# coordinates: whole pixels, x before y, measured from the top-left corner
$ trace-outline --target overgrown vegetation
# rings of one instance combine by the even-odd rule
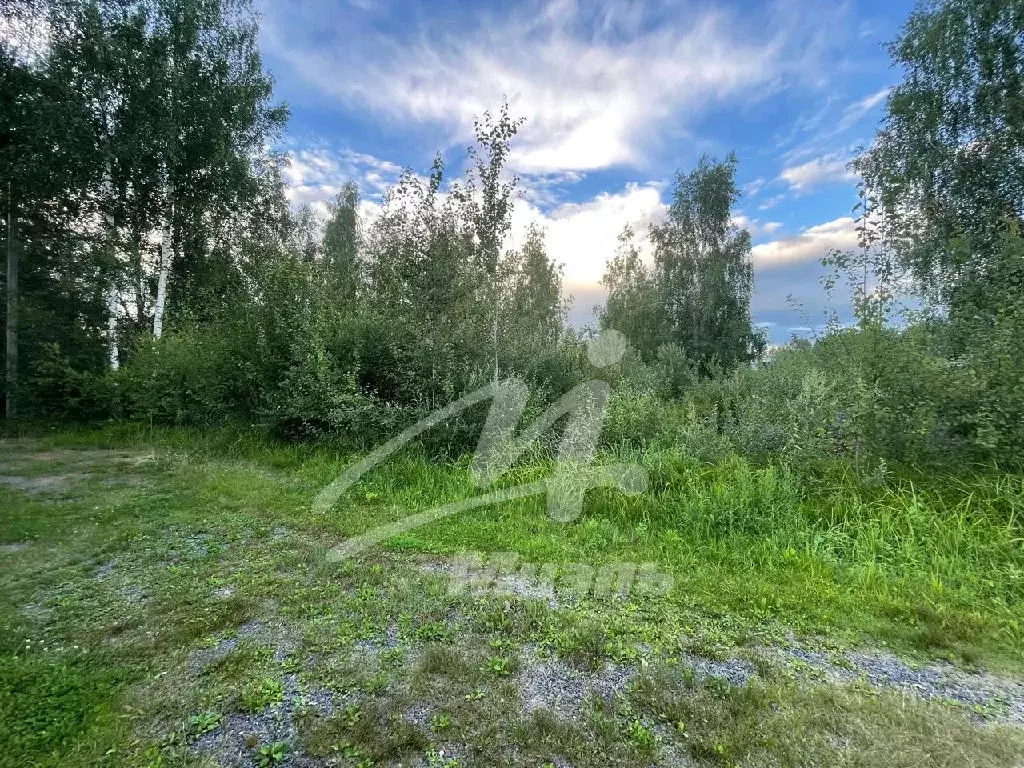
[[[694,759],[716,764],[934,764],[1011,766],[1023,747],[1009,698],[1021,669],[1020,557],[1002,513],[1024,496],[1019,480],[990,475],[944,492],[866,490],[857,482],[813,499],[790,480],[736,461],[702,468],[680,456],[659,452],[649,463],[658,491],[637,503],[617,494],[601,495],[574,525],[551,522],[541,500],[520,500],[464,514],[389,542],[385,549],[331,568],[323,554],[338,538],[394,520],[404,508],[433,506],[469,492],[464,466],[414,452],[379,468],[343,498],[344,514],[317,515],[308,507],[309,494],[343,467],[348,457],[324,446],[289,445],[235,433],[121,427],[5,442],[1,448],[0,527],[3,542],[0,709],[6,742],[0,765],[200,765],[302,755],[347,765],[445,757],[462,765],[552,764],[637,766]],[[453,552],[518,552],[524,561],[557,564],[655,561],[675,578],[669,593],[602,599],[559,586],[550,597],[453,591],[443,569]],[[981,693],[950,700],[943,687],[923,701],[921,689],[869,683],[865,677],[830,683],[804,661],[809,652],[835,659],[847,671],[846,650],[876,653],[878,644],[923,664],[942,659],[1007,675],[1004,695],[985,687],[1002,678],[968,677]],[[751,677],[740,686],[721,677],[736,665]]]
[[[406,171],[372,222],[360,222],[358,188],[345,184],[322,227],[308,208],[293,213],[286,205],[279,169],[285,159],[265,152],[286,114],[269,102],[270,86],[255,49],[255,23],[242,4],[55,2],[12,5],[13,30],[20,14],[64,14],[44,50],[31,35],[4,48],[5,142],[2,154],[21,269],[18,379],[7,399],[27,416],[187,425],[259,424],[286,438],[342,437],[354,445],[371,445],[492,379],[518,376],[530,383],[536,408],[591,376],[580,333],[566,327],[560,272],[545,254],[544,232],[534,229],[517,252],[504,249],[516,187],[505,166],[520,123],[504,111],[479,119],[465,179],[451,181],[439,158],[426,178]],[[1013,50],[1014,3],[997,10],[950,3],[917,11],[892,53],[912,74],[892,95],[879,141],[857,161],[864,176],[860,251],[829,256],[834,273],[825,289],[845,280],[854,294],[857,326],[833,328],[813,344],[794,344],[770,355],[750,324],[750,237],[733,223],[736,159],[702,159],[693,172],[677,174],[667,218],[651,231],[654,265],[647,267],[629,230],[604,278],[610,294],[599,321],[628,335],[633,351],[614,373],[616,391],[607,434],[608,444],[671,445],[803,465],[848,460],[864,478],[909,465],[1016,464],[1022,443],[1019,357],[1014,345],[1022,326],[1020,200],[1006,184],[969,198],[974,170],[986,180],[1013,174],[1018,113],[1000,83],[1018,76],[1001,65]],[[433,448],[452,456],[473,449],[482,410],[427,433]],[[917,287],[927,310],[908,320],[895,315],[896,286]],[[919,101],[945,104],[917,121]],[[951,26],[975,30],[967,36],[931,34]],[[945,62],[978,60],[980,69],[956,69]],[[205,106],[213,100],[231,117],[221,120]]]
[[[676,173],[668,215],[650,231],[651,264],[628,228],[606,270],[600,329],[623,331],[631,345],[619,363],[599,369],[587,362],[586,343],[598,329],[569,329],[561,275],[536,227],[517,250],[507,247],[517,182],[506,167],[521,122],[504,109],[480,116],[463,178],[452,179],[439,156],[426,177],[406,170],[371,221],[361,220],[358,187],[345,184],[324,221],[286,204],[282,157],[269,150],[286,124],[257,51],[257,19],[243,0],[15,0],[4,7],[0,74],[0,164],[7,245],[21,270],[4,310],[9,333],[1,486],[0,765],[163,765],[238,755],[256,765],[286,764],[294,753],[361,766],[418,758],[427,764],[642,765],[677,755],[711,764],[1010,765],[1022,749],[1019,732],[971,723],[1003,712],[995,699],[968,714],[939,700],[906,702],[856,685],[810,687],[761,651],[799,639],[826,652],[883,645],[908,656],[1019,674],[1022,664],[1024,457],[1024,200],[1018,185],[1024,130],[1024,4],[947,1],[920,5],[891,49],[906,78],[891,94],[878,138],[855,162],[862,179],[857,250],[828,255],[824,291],[848,288],[857,322],[773,350],[751,325],[750,235],[735,224],[737,158],[702,158],[692,171]],[[449,517],[386,541],[381,551],[333,570],[323,563],[326,547],[411,513],[476,495],[469,466],[487,406],[439,424],[346,492],[329,514],[315,512],[310,499],[367,449],[485,384],[515,376],[530,387],[524,425],[577,384],[598,377],[611,383],[598,461],[641,464],[651,479],[645,494],[590,490],[580,520],[553,522],[535,497]],[[654,562],[674,576],[669,595],[617,601],[451,595],[431,567],[458,552],[512,553],[532,563]],[[553,660],[592,676],[641,665],[645,673],[571,716],[522,703],[535,675]],[[558,431],[543,435],[498,482],[508,486],[545,477],[555,465]],[[743,686],[707,681],[686,666],[694,658],[750,661],[759,678]],[[897,312],[901,293],[917,300],[916,313]]]

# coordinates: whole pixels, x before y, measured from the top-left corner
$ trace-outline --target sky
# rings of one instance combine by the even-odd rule
[[[510,167],[520,181],[509,247],[515,247],[532,222],[544,227],[549,256],[564,266],[565,291],[574,298],[569,321],[578,326],[593,322],[595,305],[603,300],[600,278],[625,225],[643,237],[651,223],[664,215],[676,171],[690,171],[702,154],[722,158],[735,151],[742,194],[735,211],[735,222],[751,231],[755,277],[752,318],[776,344],[819,332],[829,307],[848,317],[843,297],[827,298],[820,287],[820,259],[832,248],[855,248],[856,180],[846,163],[874,137],[889,89],[900,79],[885,50],[911,12],[911,0],[736,2],[693,3],[656,0],[527,0],[523,2],[455,2],[445,0],[259,0],[263,62],[275,78],[275,99],[288,103],[292,116],[282,146],[293,158],[287,174],[290,200],[322,208],[349,178],[360,184],[366,219],[404,167],[423,174],[440,151],[450,173],[463,173],[475,116],[508,102],[512,114],[527,120],[514,141]]]

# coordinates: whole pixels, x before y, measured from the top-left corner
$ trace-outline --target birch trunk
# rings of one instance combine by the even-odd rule
[[[168,199],[167,212],[163,223],[157,283],[157,291],[154,310],[153,334],[155,339],[160,339],[163,331],[163,323],[166,299],[167,282],[172,260],[172,237],[171,226],[173,215],[173,205]]]
[[[115,266],[115,271],[110,277],[110,281],[107,291],[107,301],[108,321],[107,336],[110,370],[117,370],[119,366],[118,323],[119,305],[118,271]],[[103,214],[104,229],[103,233],[104,247],[112,263],[116,265],[119,261],[114,241],[116,224],[109,208]],[[104,173],[102,184],[103,202],[109,205],[114,197],[114,191],[111,179],[111,168],[109,160]]]
[[[118,330],[118,288],[112,283],[108,289],[107,302],[108,320],[109,362],[111,370],[117,370],[119,367],[119,350],[117,334]]]

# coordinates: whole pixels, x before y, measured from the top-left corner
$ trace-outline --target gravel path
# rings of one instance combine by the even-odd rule
[[[798,672],[809,669],[829,682],[846,683],[861,681],[878,688],[896,689],[907,695],[928,699],[952,701],[972,709],[980,708],[991,720],[1024,726],[1024,679],[998,676],[982,672],[968,672],[947,663],[911,664],[889,653],[849,651],[838,655],[796,647],[761,649],[761,653],[768,658],[779,661],[791,668],[796,667]]]

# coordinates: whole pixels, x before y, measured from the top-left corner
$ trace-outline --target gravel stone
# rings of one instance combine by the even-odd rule
[[[322,715],[329,716],[334,710],[333,697],[326,691],[299,693],[297,675],[289,674],[283,678],[284,696],[283,700],[258,713],[232,713],[215,729],[199,737],[190,747],[193,752],[213,757],[218,765],[233,768],[256,766],[259,747],[285,741],[293,751],[296,746],[297,729],[295,719],[296,712],[303,707],[312,706]],[[322,765],[322,763],[289,751],[281,765],[301,768]],[[250,747],[249,742],[255,742],[256,747]]]
[[[691,668],[698,679],[719,678],[724,679],[731,685],[737,687],[743,687],[749,682],[750,678],[757,674],[756,668],[746,660],[735,658],[718,660],[690,655],[683,655],[682,662]]]
[[[540,709],[547,709],[562,718],[576,718],[587,699],[593,694],[607,700],[624,689],[636,677],[636,668],[609,663],[595,673],[573,668],[556,658],[546,659],[529,658],[524,660],[518,680],[523,700],[523,711],[528,714]]]
[[[23,491],[31,495],[42,493],[63,491],[75,482],[88,479],[90,475],[82,473],[72,473],[59,475],[48,475],[32,477],[27,477],[15,475],[0,475],[0,485]]]
[[[847,652],[840,656],[845,661],[837,664],[827,653],[795,647],[774,649],[774,654],[784,659],[801,661],[823,674],[826,680],[834,682],[851,682],[862,679],[874,687],[895,689],[905,694],[924,699],[950,700],[970,708],[983,707],[995,720],[1024,726],[1024,678],[1001,677],[981,672],[966,672],[949,663],[939,662],[921,665],[912,665],[889,653]]]

